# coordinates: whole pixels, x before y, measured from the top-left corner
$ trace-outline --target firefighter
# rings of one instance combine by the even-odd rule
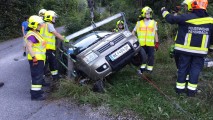
[[[43,37],[46,42],[47,42],[46,51],[46,55],[47,59],[46,60],[45,69],[47,69],[49,65],[49,68],[54,81],[57,81],[58,77],[59,78],[58,74],[57,65],[56,67],[57,63],[55,54],[56,48],[56,37],[61,40],[65,42],[69,42],[69,40],[65,39],[61,34],[57,32],[54,26],[55,22],[56,17],[57,19],[57,14],[53,11],[51,10],[49,10],[45,12],[44,17],[44,21],[45,21],[44,25],[40,31],[40,33]]]
[[[32,80],[31,84],[31,92],[30,90],[31,96],[31,100],[43,100],[46,98],[43,96],[42,85],[43,75],[44,65],[46,57],[45,52],[46,54],[46,43],[38,31],[39,31],[43,22],[43,21],[39,16],[35,15],[34,15],[29,18],[29,22],[28,27],[29,30],[26,35],[25,39],[27,46],[28,51],[29,51],[27,56],[29,61],[31,73]]]
[[[47,10],[45,9],[41,9],[38,14],[41,18],[42,17],[43,20],[44,15]]]
[[[124,22],[121,20],[119,20],[118,22],[117,20],[116,27],[113,31],[114,32],[118,32],[124,30]]]
[[[137,22],[135,27],[132,33],[134,36],[136,32],[140,45],[145,51],[148,57],[149,58],[145,61],[143,61],[142,66],[141,64],[139,71],[138,69],[139,74],[142,74],[145,70],[149,73],[151,73],[153,69],[154,61],[154,53],[155,49],[158,50],[159,44],[157,30],[157,22],[154,20],[152,18],[153,11],[152,10],[150,7],[146,6],[141,11],[141,16],[143,19]],[[139,52],[142,54],[142,51]]]
[[[192,97],[196,96],[199,75],[203,67],[204,63],[204,57],[207,55],[209,46],[213,41],[211,37],[212,37],[213,33],[213,18],[208,15],[206,9],[208,4],[208,0],[193,0],[192,4],[187,5],[192,8],[192,12],[190,13],[175,16],[171,14],[167,11],[165,7],[161,8],[162,15],[166,20],[168,22],[171,24],[178,24],[178,32],[177,37],[175,43],[175,52],[179,54],[178,72],[178,76],[176,84],[176,94],[180,94],[185,92],[185,85],[187,92],[187,96]],[[187,72],[189,69],[189,81],[187,85],[186,87],[186,80],[185,80],[188,72]],[[210,47],[210,49],[213,49],[213,47]]]
[[[50,86],[50,83],[47,83],[45,80],[46,74],[47,76],[50,72],[49,69],[45,68],[44,71],[43,79],[42,86],[46,87]],[[44,19],[44,15],[47,10],[46,9],[42,9],[40,10],[39,10],[38,14],[42,19],[43,20]],[[42,30],[44,26],[45,28],[45,26],[44,22],[41,26],[41,28]]]
[[[191,5],[193,1],[194,0],[185,0],[180,4],[183,6],[184,10],[183,9],[184,13],[188,13],[192,12],[192,8]],[[179,58],[179,54],[174,52],[176,51],[174,50],[175,46],[174,44],[172,45],[171,45],[170,49],[170,53],[169,53],[171,58],[174,57],[177,69],[178,69]],[[186,79],[187,80],[189,80],[189,74],[187,74]],[[177,37],[175,37],[175,42],[177,38]],[[177,36],[177,34],[175,35]]]
[[[23,37],[24,38],[27,32],[28,22],[28,16],[25,16],[25,21],[22,22],[22,29]],[[23,48],[24,52],[23,51],[23,56],[26,56],[26,43],[23,38]]]

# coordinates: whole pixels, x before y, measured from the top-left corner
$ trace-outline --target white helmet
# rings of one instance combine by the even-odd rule
[[[39,16],[42,17],[43,17],[45,13],[47,10],[45,9],[41,9],[39,12]]]

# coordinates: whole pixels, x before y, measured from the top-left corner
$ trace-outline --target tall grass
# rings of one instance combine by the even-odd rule
[[[188,120],[190,119],[211,120],[213,119],[213,82],[212,80],[213,76],[212,72],[213,68],[205,68],[201,74],[199,81],[198,86],[199,91],[196,97],[188,97],[184,94],[180,96],[177,95],[174,90],[177,77],[176,76],[176,72],[177,72],[174,60],[171,58],[169,58],[168,49],[172,43],[171,41],[166,41],[160,44],[160,48],[155,55],[155,61],[153,73],[151,75],[147,75],[160,90],[160,91],[156,89],[151,83],[142,78],[138,76],[136,70],[139,68],[127,66],[120,71],[112,75],[107,78],[108,82],[106,86],[106,92],[102,94],[91,92],[91,85],[84,86],[80,86],[71,82],[67,81],[62,82],[57,93],[54,94],[58,97],[69,97],[78,101],[82,103],[92,104],[98,106],[98,105],[107,104],[111,109],[113,115],[124,113],[128,116],[138,116],[138,119],[158,119],[162,120],[169,119]],[[159,92],[161,91],[168,96],[169,96],[169,100],[163,95]]]

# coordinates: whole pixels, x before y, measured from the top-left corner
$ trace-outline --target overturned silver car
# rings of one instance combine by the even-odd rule
[[[76,41],[73,45],[78,48],[76,53],[75,51],[75,57],[72,57],[76,59],[75,65],[75,69],[84,73],[91,79],[95,80],[102,79],[113,72],[114,72],[122,68],[127,64],[130,62],[131,58],[137,54],[140,48],[139,44],[136,37],[132,35],[129,31],[123,31],[116,33],[101,31],[96,32],[96,31],[85,36]]]
[[[72,39],[83,34],[85,35],[81,37],[71,44],[71,45],[72,46],[67,49],[69,54],[74,61],[74,70],[77,75],[83,76],[83,77],[97,81],[100,80],[102,81],[105,77],[119,70],[132,61],[133,61],[134,56],[138,55],[138,51],[139,52],[141,48],[137,39],[128,29],[124,15],[124,13],[119,13],[115,15],[104,20],[94,24],[86,28],[68,36],[67,35],[67,39]],[[91,31],[98,27],[103,25],[113,20],[118,18],[122,18],[124,22],[124,30],[123,30],[119,32],[99,31]],[[87,33],[86,35],[83,33]]]

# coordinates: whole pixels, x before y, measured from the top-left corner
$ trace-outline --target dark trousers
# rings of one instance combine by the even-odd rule
[[[204,57],[188,55],[183,54],[179,54],[178,71],[178,75],[177,82],[180,83],[185,83],[186,81],[186,77],[189,72],[189,81],[188,86],[189,84],[193,84],[197,85],[198,81],[199,75],[204,65]]]
[[[57,71],[57,62],[55,54],[55,51],[53,50],[47,50],[46,53],[46,59],[45,66],[44,70],[45,68],[44,72],[45,70],[45,74],[48,68],[48,66],[50,70],[53,78],[58,78],[58,73],[56,74],[52,74],[52,72]]]
[[[41,90],[43,79],[44,62],[45,61],[39,60],[38,59],[38,64],[33,66],[33,61],[31,60],[29,60],[30,67],[32,80],[31,87],[31,92],[30,90],[31,96],[31,98],[37,98],[42,96],[42,92]],[[36,85],[40,85],[41,87],[37,89],[39,90],[33,90],[36,89],[32,87]]]
[[[154,47],[152,46],[142,46],[142,47],[145,51],[147,55],[147,60],[142,63],[143,64],[147,64],[147,66],[152,66],[153,68],[154,62]]]
[[[179,61],[180,56],[179,58],[180,54],[180,53],[175,52],[175,49],[174,51],[174,57],[177,69],[178,71],[179,64],[178,66],[180,59]],[[189,73],[190,65],[187,70],[187,77],[185,79],[187,80],[186,85],[186,87],[188,82],[190,75],[189,77]]]
[[[177,69],[178,69],[179,65],[178,66],[179,62],[179,60],[180,56],[179,58],[180,54],[176,52],[175,51],[174,49],[174,57]]]

